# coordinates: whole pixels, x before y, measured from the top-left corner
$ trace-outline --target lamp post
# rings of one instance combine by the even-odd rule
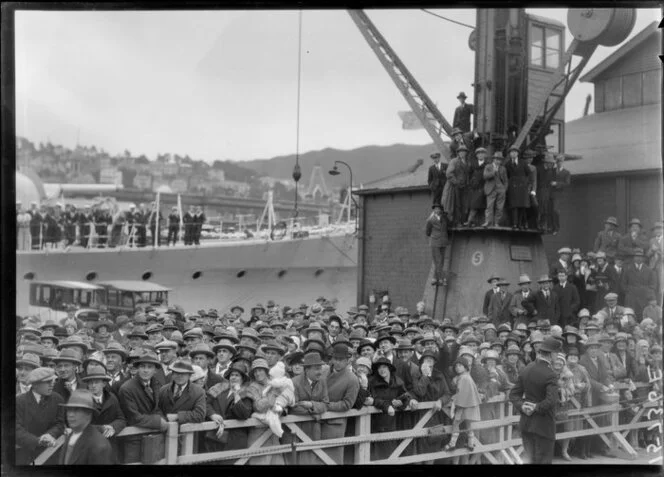
[[[329,175],[336,176],[340,174],[337,165],[342,164],[348,168],[350,177],[350,186],[348,192],[356,210],[355,223],[355,232],[359,231],[358,230],[358,213],[359,209],[357,203],[352,194],[353,179],[352,170],[350,166],[344,161],[336,160],[333,169],[329,171]]]

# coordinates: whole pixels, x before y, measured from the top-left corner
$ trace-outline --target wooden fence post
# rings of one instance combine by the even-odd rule
[[[169,465],[177,464],[178,456],[178,422],[169,422],[166,434],[165,441],[165,454],[166,464]]]
[[[367,413],[356,417],[355,434],[357,436],[365,436],[371,434],[371,414]],[[364,442],[356,445],[355,450],[355,464],[368,464],[370,461],[370,452],[371,442]]]

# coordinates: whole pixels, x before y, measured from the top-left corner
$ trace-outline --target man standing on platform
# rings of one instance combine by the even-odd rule
[[[635,314],[638,319],[642,319],[642,314],[643,310],[648,304],[648,297],[649,291],[653,293],[655,292],[656,281],[655,272],[644,264],[644,250],[636,248],[633,254],[633,263],[627,267],[622,278],[622,287],[625,292],[625,304],[634,310]]]
[[[532,190],[531,177],[531,171],[524,159],[519,158],[519,150],[516,146],[512,146],[508,149],[509,159],[505,167],[507,171],[507,175],[509,179],[507,198],[508,206],[511,212],[511,224],[513,229],[527,229],[527,211],[530,206],[530,191]]]
[[[521,371],[517,382],[510,392],[509,398],[516,409],[520,411],[521,415],[519,426],[521,432],[525,453],[525,462],[529,464],[552,464],[556,430],[555,412],[558,401],[558,389],[557,378],[552,368],[552,358],[562,350],[562,342],[555,338],[549,337],[544,340],[537,353],[537,359],[528,365]]]
[[[441,199],[446,179],[446,164],[442,164],[440,160],[441,155],[440,152],[434,152],[430,156],[434,163],[430,166],[428,173],[428,184],[433,200],[433,205],[441,205]]]
[[[200,241],[202,230],[203,225],[206,221],[206,217],[202,210],[202,209],[199,205],[196,209],[196,213],[194,217],[194,222],[195,226],[194,227],[193,244],[200,245]]]
[[[448,244],[448,240],[447,219],[442,212],[440,205],[432,205],[433,211],[427,220],[426,227],[426,234],[430,239],[430,245],[432,252],[434,271],[434,277],[432,281],[432,286],[444,285],[443,269],[445,249]]]
[[[464,92],[460,92],[457,98],[461,104],[455,110],[453,120],[453,128],[459,128],[464,133],[471,132],[471,115],[475,115],[474,105],[465,102],[467,98],[466,94]]]
[[[560,311],[560,320],[557,325],[564,329],[568,325],[572,325],[577,326],[577,314],[580,304],[580,299],[577,288],[574,284],[568,282],[568,276],[566,272],[560,269],[557,274],[559,284],[554,287],[554,291],[558,298],[558,307]]]
[[[571,174],[563,165],[565,158],[563,154],[559,154],[555,157],[556,163],[556,170],[555,181],[551,183],[554,193],[552,196],[553,200],[551,206],[553,214],[553,235],[556,235],[560,229],[560,224],[559,213],[555,206],[555,200],[556,196],[571,184]]]
[[[502,219],[508,181],[507,171],[502,164],[503,158],[501,151],[497,151],[492,155],[493,163],[486,166],[483,173],[484,181],[484,192],[487,198],[485,220],[482,227],[499,226]]]
[[[469,193],[468,186],[470,169],[470,165],[467,159],[468,153],[468,149],[464,144],[460,144],[457,150],[457,157],[452,159],[446,171],[446,181],[441,202],[445,213],[454,224],[466,226],[469,210]]]
[[[171,244],[176,245],[178,240],[178,233],[180,225],[180,217],[177,206],[173,206],[171,212],[168,217],[168,230],[167,245]]]
[[[484,171],[488,164],[487,159],[487,149],[480,147],[475,150],[475,157],[470,161],[469,182],[469,205],[470,213],[467,220],[468,226],[473,227],[480,222],[486,206],[486,199],[484,191]]]
[[[183,217],[184,229],[184,245],[193,245],[193,231],[195,227],[194,218],[195,213],[195,209],[193,205],[189,205],[189,210],[185,213]]]
[[[609,259],[613,260],[617,252],[619,243],[621,236],[617,230],[618,224],[616,217],[608,217],[605,221],[604,226],[604,230],[599,232],[598,233],[595,240],[593,249],[595,253],[600,252],[604,252]]]

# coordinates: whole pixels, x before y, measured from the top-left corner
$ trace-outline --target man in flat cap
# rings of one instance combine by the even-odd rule
[[[441,155],[440,152],[433,152],[430,156],[433,162],[429,169],[427,182],[432,195],[433,205],[440,204],[442,195],[446,180],[446,171],[447,165],[440,162]]]
[[[53,392],[54,384],[56,377],[55,373],[51,368],[40,367],[35,369],[29,374],[27,382],[31,387],[29,391],[16,397],[15,409],[16,423],[16,450],[15,459],[16,465],[29,465],[45,448],[53,446],[57,438],[63,434],[65,426],[64,412],[60,405],[65,402],[60,395]]]
[[[460,104],[455,110],[453,118],[453,128],[459,128],[463,133],[467,133],[471,131],[471,114],[475,119],[475,113],[474,106],[466,102],[467,96],[463,91],[458,94],[457,99],[459,100]]]

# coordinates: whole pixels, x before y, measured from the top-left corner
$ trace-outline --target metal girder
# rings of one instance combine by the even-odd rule
[[[365,39],[409,105],[412,110],[431,137],[443,157],[449,160],[449,149],[440,135],[445,134],[448,138],[451,134],[452,127],[412,75],[363,10],[348,10],[349,14]]]
[[[551,77],[549,86],[537,100],[534,114],[529,115],[525,124],[520,131],[514,144],[519,149],[530,134],[533,139],[528,143],[527,148],[532,148],[534,144],[544,138],[556,113],[562,105],[568,92],[575,83],[583,69],[596,49],[598,45],[581,42],[574,39],[564,55],[560,66]],[[562,84],[563,90],[561,96],[552,96],[552,93]],[[581,61],[572,69],[572,61],[574,56],[581,56]],[[531,130],[538,119],[539,123],[535,131]]]

